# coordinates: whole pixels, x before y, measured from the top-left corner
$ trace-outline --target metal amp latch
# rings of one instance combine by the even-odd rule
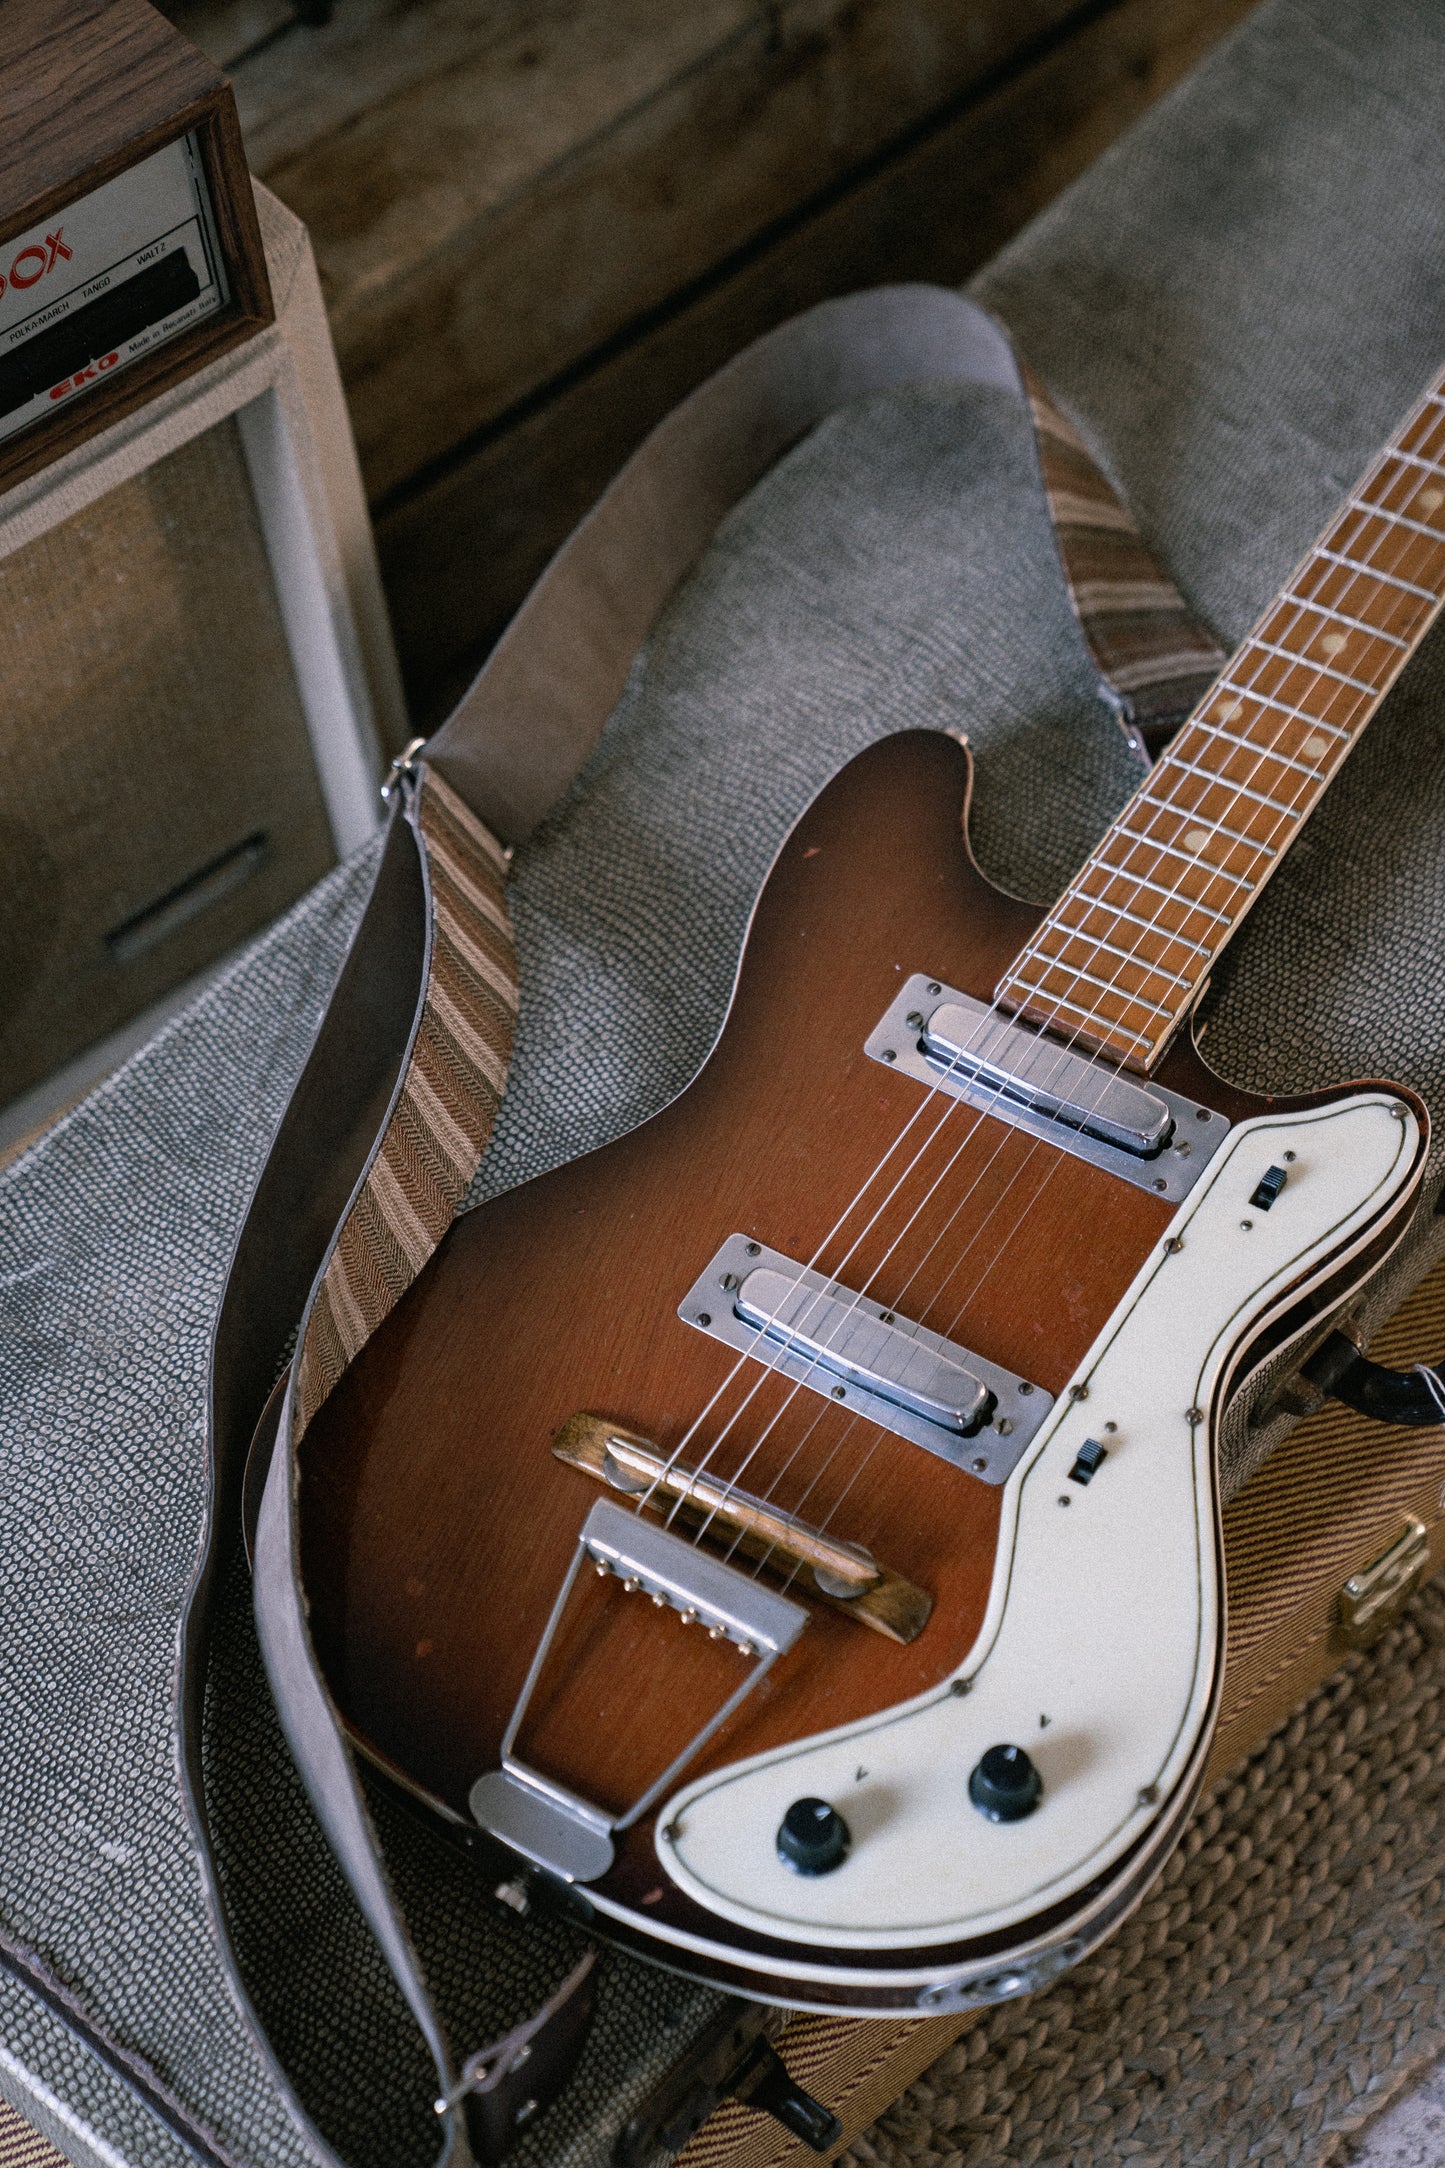
[[[1430,1560],[1427,1526],[1417,1518],[1411,1516],[1404,1531],[1388,1549],[1370,1565],[1353,1574],[1345,1581],[1340,1598],[1340,1624],[1345,1640],[1354,1648],[1368,1648],[1393,1624],[1428,1571]]]
[[[594,2008],[596,1952],[588,1951],[550,1998],[531,2017],[466,2060],[456,2086],[433,2103],[438,2116],[462,2106],[473,2151],[490,2168],[501,2162],[571,2081],[590,2030]]]

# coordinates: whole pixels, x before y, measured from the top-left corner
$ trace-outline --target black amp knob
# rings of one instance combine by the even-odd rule
[[[1043,1787],[1038,1771],[1025,1750],[1015,1745],[1001,1744],[987,1750],[970,1775],[968,1789],[970,1798],[975,1807],[989,1819],[1000,1822],[1010,1822],[1022,1819],[1034,1811],[1041,1799]]]
[[[779,1855],[787,1865],[800,1874],[813,1875],[829,1872],[839,1866],[847,1855],[852,1835],[844,1818],[824,1800],[809,1797],[794,1801],[787,1810],[777,1832],[776,1844]]]

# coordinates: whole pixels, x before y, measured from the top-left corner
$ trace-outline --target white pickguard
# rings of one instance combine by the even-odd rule
[[[1167,1230],[1183,1247],[1155,1249],[1111,1319],[1065,1395],[1005,1488],[997,1562],[984,1626],[956,1682],[881,1715],[705,1776],[679,1792],[659,1820],[658,1853],[675,1882],[707,1909],[760,1934],[854,1950],[924,1948],[1019,1926],[1099,1877],[1149,1828],[1197,1753],[1211,1707],[1221,1632],[1211,1409],[1218,1384],[1247,1332],[1314,1263],[1366,1238],[1417,1162],[1416,1117],[1386,1093],[1366,1092],[1318,1112],[1260,1119],[1236,1129]],[[992,1824],[969,1804],[967,1776],[986,1749],[1001,1742],[1025,1746],[1043,1777],[1043,1801],[1026,1821]],[[774,1835],[789,1803],[810,1794],[832,1802],[852,1831],[850,1856],[832,1873],[803,1878],[779,1861]],[[1109,1457],[1086,1489],[1067,1479],[1085,1439],[1104,1442]],[[1269,1212],[1250,1208],[1250,1196],[1270,1165],[1287,1165],[1288,1184]]]

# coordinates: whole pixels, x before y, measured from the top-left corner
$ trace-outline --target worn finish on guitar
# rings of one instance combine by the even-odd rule
[[[1218,1500],[1212,1446],[1225,1396],[1255,1361],[1346,1301],[1404,1228],[1418,1184],[1428,1123],[1412,1093],[1351,1086],[1293,1101],[1258,1100],[1212,1078],[1182,1027],[1219,954],[1435,614],[1445,591],[1445,485],[1445,406],[1438,384],[1425,397],[1049,914],[993,890],[966,849],[968,760],[948,738],[912,732],[878,743],[840,774],[799,822],[761,897],[725,1030],[688,1091],[631,1134],[462,1219],[316,1418],[299,1446],[301,1557],[317,1653],[352,1734],[463,1819],[473,1781],[498,1767],[506,1726],[571,1562],[596,1479],[551,1449],[582,1410],[782,1516],[881,1560],[932,1602],[923,1629],[905,1640],[869,1633],[810,1594],[806,1549],[762,1564],[807,1611],[806,1628],[688,1770],[663,1830],[624,1817],[738,1684],[747,1654],[686,1624],[685,1579],[582,1578],[530,1691],[518,1759],[605,1812],[619,1844],[580,1863],[615,1933],[669,1942],[676,1961],[794,1999],[917,2006],[927,1993],[1015,1992],[986,1968],[1020,1949],[1066,1964],[1134,1898],[1178,1834],[1200,1773],[1219,1671]],[[1117,1472],[1085,1513],[1056,1514],[1070,1466],[999,1489],[834,1399],[718,1342],[694,1288],[735,1234],[870,1300],[890,1330],[915,1325],[1058,1396],[1035,1467],[1085,1446],[1089,1392],[1118,1401]],[[913,973],[1030,1020],[1064,1046],[1095,1047],[1237,1125],[1177,1218],[1164,1196],[905,1075],[871,1036]],[[1049,1726],[1060,1680],[1094,1726],[1081,1762],[1056,1730],[1033,1852],[1010,1851],[969,1822],[967,1775],[995,1739]],[[865,1830],[836,1889],[789,1890],[772,1839],[796,1775],[867,1802],[855,1753],[875,1753],[889,1827]],[[1077,1629],[1086,1614],[1115,1671],[1088,1672]],[[940,1848],[952,1863],[941,1914],[926,1890]],[[1096,1748],[1127,1733],[1138,1747],[1132,1771]],[[844,1738],[819,1736],[884,1713],[889,1722]],[[991,1600],[987,1646],[963,1672]]]
[[[472,1780],[497,1761],[499,1740],[595,1489],[552,1457],[551,1442],[571,1414],[589,1407],[673,1449],[735,1359],[675,1316],[678,1301],[712,1251],[734,1228],[809,1259],[924,1097],[921,1087],[866,1060],[862,1045],[902,976],[920,967],[985,996],[1038,917],[985,882],[965,848],[967,759],[946,737],[912,732],[886,740],[843,770],[793,832],[760,901],[727,1025],[711,1058],[684,1095],[634,1132],[465,1216],[314,1423],[301,1448],[305,1575],[317,1645],[340,1706],[359,1734],[459,1811]],[[1167,1206],[1078,1159],[939,1097],[919,1123],[945,1125],[906,1194],[910,1212],[935,1177],[939,1187],[900,1241],[901,1203],[844,1262],[855,1223],[820,1266],[1057,1393],[1091,1344],[1168,1217]],[[772,1414],[789,1403],[743,1479],[848,1542],[862,1544],[933,1595],[931,1622],[911,1647],[866,1634],[817,1603],[799,1645],[712,1745],[709,1760],[729,1760],[904,1700],[957,1668],[978,1630],[993,1568],[999,1492],[751,1364],[689,1449],[699,1459],[747,1388],[763,1382],[710,1467],[734,1475]],[[631,1799],[737,1678],[738,1656],[611,1584],[579,1601],[522,1743],[528,1759],[615,1810]],[[637,1831],[615,1872],[647,1847]]]

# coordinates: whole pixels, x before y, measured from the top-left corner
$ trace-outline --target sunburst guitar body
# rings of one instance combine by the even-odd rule
[[[1223,1643],[1218,1434],[1224,1404],[1258,1362],[1336,1317],[1402,1233],[1421,1176],[1426,1117],[1410,1092],[1370,1083],[1292,1101],[1251,1098],[1209,1072],[1184,1029],[1151,1037],[1138,1010],[1166,1016],[1185,952],[1236,915],[1241,845],[1181,841],[1228,830],[1209,786],[1165,810],[1087,902],[1155,929],[1110,975],[1095,916],[1047,917],[989,885],[967,851],[968,754],[945,735],[912,731],[881,741],[842,770],[797,825],[758,902],[725,1026],[695,1082],[637,1130],[464,1216],[313,1422],[300,1447],[302,1564],[317,1652],[353,1737],[416,1792],[577,1896],[602,1930],[688,1971],[796,2006],[935,2011],[1018,1991],[1071,1961],[1135,1901],[1177,1837],[1199,1782],[1220,1686]],[[1256,800],[1302,755],[1263,708]]]

